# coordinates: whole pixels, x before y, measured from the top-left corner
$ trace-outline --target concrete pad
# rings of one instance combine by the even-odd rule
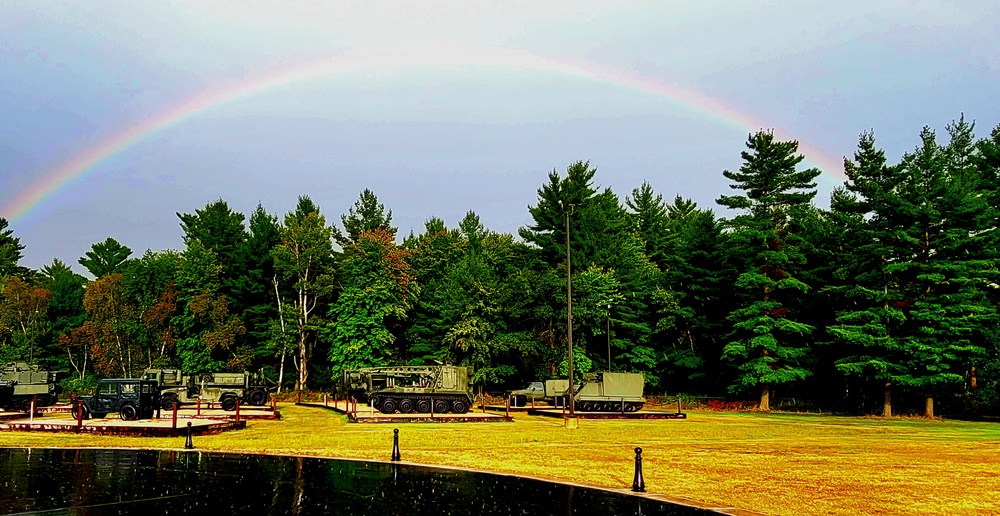
[[[68,433],[89,433],[107,435],[119,435],[153,437],[174,437],[186,435],[189,422],[193,435],[215,434],[230,430],[242,429],[246,427],[246,421],[222,421],[210,419],[200,419],[178,418],[175,428],[172,418],[150,419],[141,419],[133,421],[124,421],[117,417],[83,420],[80,424],[72,417],[60,415],[56,416],[36,417],[33,422],[27,418],[0,423],[0,431],[22,431]]]
[[[502,414],[486,413],[481,412],[481,409],[475,408],[464,414],[444,413],[446,414],[434,413],[384,414],[365,404],[359,404],[348,402],[344,400],[330,400],[326,402],[300,403],[297,405],[327,409],[348,416],[350,422],[361,423],[411,423],[426,422],[441,423],[466,422],[512,422],[513,419]]]

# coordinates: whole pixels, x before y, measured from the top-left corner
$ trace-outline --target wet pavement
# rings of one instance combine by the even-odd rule
[[[440,469],[401,464],[311,458],[207,453],[195,451],[0,448],[0,514],[43,512],[47,514],[174,514],[182,512],[232,514],[247,510],[250,514],[463,515],[476,514],[505,515],[630,515],[637,514],[682,515],[713,514],[705,509],[677,505],[629,494],[515,477]]]

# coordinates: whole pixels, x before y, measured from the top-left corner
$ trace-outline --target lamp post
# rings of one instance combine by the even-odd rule
[[[610,327],[610,312],[611,306],[609,303],[607,306],[607,334],[608,356],[608,371],[611,372],[611,350]]]
[[[568,401],[570,418],[575,417],[574,406],[574,401],[575,395],[574,388],[573,365],[572,328],[572,294],[571,271],[570,238],[570,214],[572,213],[574,205],[569,203],[566,213],[566,243],[567,265],[567,314],[568,336],[568,363],[569,397]]]

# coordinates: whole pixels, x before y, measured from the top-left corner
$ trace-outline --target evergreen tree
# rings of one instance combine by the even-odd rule
[[[350,209],[348,213],[341,216],[341,220],[344,227],[344,233],[334,227],[334,237],[341,246],[345,247],[356,241],[362,233],[374,231],[380,229],[388,233],[394,238],[397,233],[397,228],[391,225],[392,214],[391,210],[386,211],[385,206],[379,202],[377,196],[370,189],[364,189],[358,199]]]
[[[123,245],[113,238],[109,237],[104,241],[93,244],[92,249],[86,252],[84,257],[82,257],[77,261],[83,266],[97,279],[112,274],[120,272],[129,257],[133,253],[131,249]]]
[[[418,236],[408,238],[404,246],[410,253],[409,263],[412,274],[421,288],[420,296],[414,300],[403,336],[407,360],[414,364],[426,364],[436,360],[440,361],[444,358],[443,337],[458,319],[459,312],[450,272],[456,265],[465,251],[465,243],[457,230],[448,230],[442,219],[432,218],[425,222],[425,231]]]
[[[797,154],[798,142],[776,142],[772,132],[761,131],[750,136],[747,143],[748,150],[742,153],[744,163],[738,172],[724,171],[723,175],[732,181],[731,188],[744,191],[743,195],[723,196],[716,201],[722,206],[743,212],[727,223],[731,229],[730,252],[743,263],[735,285],[741,291],[742,303],[727,318],[734,326],[722,356],[733,363],[740,372],[733,389],[758,387],[760,391],[760,410],[769,410],[770,387],[802,380],[811,373],[802,363],[808,352],[806,336],[812,333],[813,327],[798,321],[798,316],[787,308],[788,303],[810,288],[795,277],[795,271],[803,261],[793,223],[797,211],[809,206],[816,192],[814,180],[820,173],[818,169],[796,170],[803,157]]]
[[[18,266],[18,263],[23,256],[22,253],[24,247],[20,242],[19,238],[13,236],[13,230],[8,228],[8,220],[0,216],[0,278],[12,275],[23,275],[27,270]]]
[[[65,263],[55,258],[52,263],[42,268],[40,272],[40,284],[52,293],[52,297],[48,310],[48,320],[50,332],[47,340],[45,365],[56,370],[67,369],[72,366],[62,354],[58,346],[58,339],[83,323],[86,319],[86,313],[83,307],[84,287],[87,281],[84,277],[74,272]]]
[[[189,247],[195,242],[214,253],[219,270],[220,292],[226,296],[235,313],[241,313],[246,307],[240,289],[247,265],[245,253],[248,236],[244,223],[246,216],[232,210],[226,201],[220,199],[207,204],[204,208],[195,210],[195,213],[177,213],[183,233],[183,242]]]

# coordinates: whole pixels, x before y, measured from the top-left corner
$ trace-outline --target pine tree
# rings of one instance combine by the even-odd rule
[[[774,141],[773,133],[761,131],[750,136],[747,143],[748,150],[742,153],[744,163],[738,172],[724,171],[722,175],[734,182],[730,188],[744,191],[744,195],[722,196],[717,201],[720,205],[744,212],[730,221],[730,252],[744,260],[735,287],[741,291],[743,300],[727,319],[733,324],[733,330],[723,351],[723,357],[735,365],[740,373],[733,389],[758,387],[760,391],[760,410],[769,410],[770,387],[804,379],[811,372],[802,365],[808,351],[806,336],[812,333],[813,327],[800,321],[787,307],[791,300],[810,289],[793,275],[803,261],[793,221],[797,211],[808,207],[816,193],[814,180],[820,173],[818,169],[796,170],[803,157],[797,154],[798,143]]]

